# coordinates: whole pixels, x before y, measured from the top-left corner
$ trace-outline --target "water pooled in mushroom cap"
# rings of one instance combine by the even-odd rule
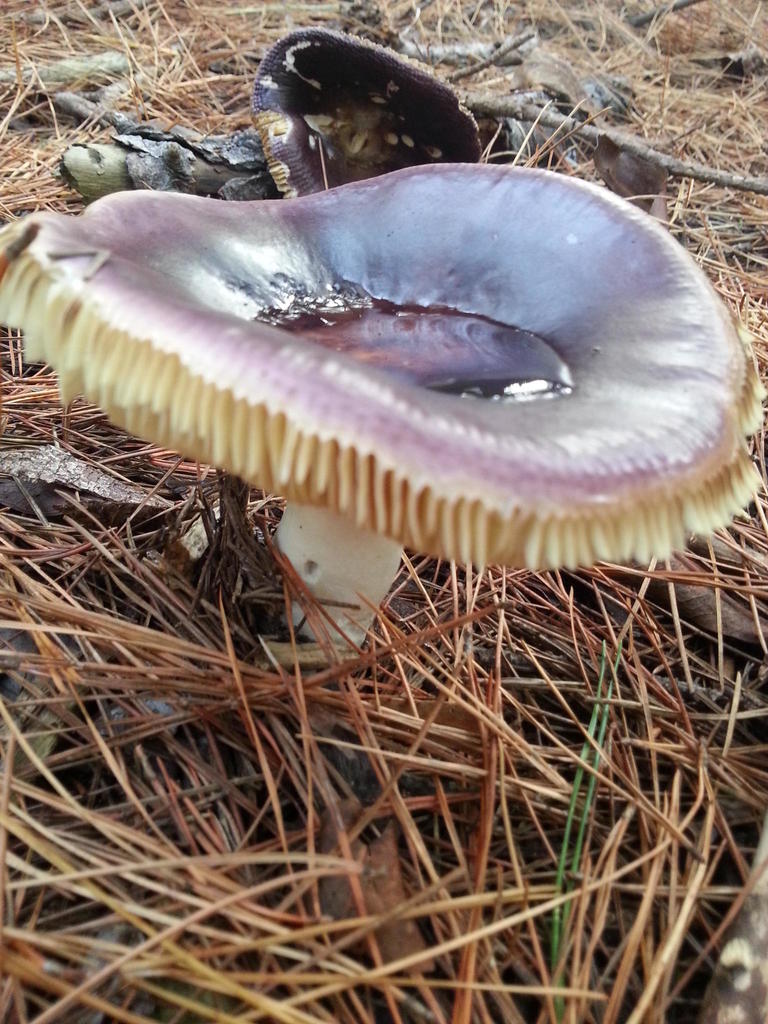
[[[357,293],[350,297],[341,289],[307,303],[293,292],[290,301],[258,318],[301,336],[305,340],[351,357],[359,362],[382,369],[397,378],[445,394],[503,402],[527,400],[569,394],[573,387],[572,372],[549,341],[531,332],[481,316],[446,307],[401,306]]]

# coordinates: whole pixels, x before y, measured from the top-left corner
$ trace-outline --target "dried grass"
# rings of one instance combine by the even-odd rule
[[[281,669],[265,658],[256,632],[269,629],[284,598],[278,578],[263,575],[234,603],[211,569],[199,588],[170,555],[175,530],[212,501],[216,481],[207,470],[122,434],[81,401],[62,413],[50,371],[21,365],[19,337],[11,331],[3,340],[4,445],[53,443],[172,503],[170,513],[135,513],[107,526],[76,500],[66,516],[0,513],[0,677],[3,771],[0,789],[0,1019],[11,1022],[192,1021],[364,1022],[690,1022],[712,969],[722,918],[739,895],[768,796],[765,622],[768,605],[768,522],[763,500],[716,542],[675,566],[542,574],[406,561],[368,655],[323,669]],[[70,55],[120,50],[132,66],[118,105],[145,116],[222,133],[248,124],[249,81],[260,50],[292,25],[311,23],[366,29],[385,42],[404,30],[433,41],[502,39],[533,19],[546,42],[578,72],[627,76],[636,96],[629,129],[669,152],[725,169],[765,173],[766,80],[735,81],[699,59],[738,49],[766,28],[765,8],[756,0],[703,2],[637,30],[627,25],[619,0],[590,3],[383,0],[376,3],[205,3],[200,0],[135,0],[110,17],[107,3],[7,0],[0,15],[0,69],[19,68],[18,81],[0,86],[1,220],[36,209],[77,210],[80,205],[54,173],[63,148],[76,140],[108,138],[105,129],[61,123],[32,70]],[[756,337],[756,359],[765,377],[768,210],[766,199],[684,180],[672,182],[671,228]],[[429,948],[384,962],[370,914],[332,922],[320,914],[318,882],[347,876],[348,861],[317,852],[320,820],[353,794],[366,810],[345,841],[367,840],[395,820],[406,901],[392,905],[388,917],[416,919]],[[597,780],[577,869],[560,893],[556,876],[579,760],[595,700],[604,649],[617,663],[604,743],[585,771]],[[566,173],[595,176],[586,146],[551,150],[551,165]],[[253,492],[250,513],[268,535],[280,503]],[[553,972],[549,942],[553,911],[568,904],[563,942]],[[504,93],[504,74],[490,67],[462,84]],[[737,617],[751,639],[733,640],[724,612]],[[350,870],[360,910],[366,881],[359,867]],[[755,455],[765,471],[763,436]]]

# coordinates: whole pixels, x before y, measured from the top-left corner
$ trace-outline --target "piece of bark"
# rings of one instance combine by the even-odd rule
[[[754,884],[728,933],[715,971],[706,991],[698,1024],[759,1024],[768,1020],[768,813],[765,818],[751,876]]]
[[[227,136],[185,139],[179,131],[169,133],[153,131],[154,137],[147,137],[146,129],[140,128],[133,132],[119,132],[112,144],[77,144],[64,151],[60,171],[69,184],[88,202],[116,191],[128,189],[146,189],[173,191],[232,200],[247,200],[276,197],[274,184],[267,170],[259,140],[254,131],[246,129]]]
[[[205,135],[180,125],[167,130],[155,122],[139,122],[126,114],[78,93],[63,91],[52,96],[57,111],[80,122],[91,121],[116,128],[113,144],[77,144],[66,150],[59,165],[63,178],[89,202],[116,191],[138,188],[171,191],[236,200],[275,198],[278,194],[267,168],[261,143],[256,132],[251,129],[238,130],[228,135]]]
[[[140,506],[150,512],[163,511],[170,507],[170,503],[157,495],[148,495],[144,489],[118,479],[96,466],[84,461],[53,445],[0,450],[0,474],[9,478],[0,480],[0,503],[22,514],[28,514],[36,509],[46,516],[56,516],[73,509],[67,497],[77,494],[82,502],[106,516],[111,512],[118,516],[131,512]]]
[[[543,152],[546,161],[549,148],[548,144],[554,133],[552,130],[544,129],[530,121],[512,118],[504,118],[499,122],[488,119],[477,118],[484,147],[490,144],[490,155],[493,162],[502,160],[507,161],[513,157],[525,162],[540,158]],[[555,139],[552,144],[557,150],[558,144]]]
[[[390,821],[378,838],[369,844],[357,839],[351,843],[352,858],[362,866],[360,881],[366,913],[370,915],[390,915],[382,924],[374,932],[383,963],[388,963],[425,950],[426,944],[414,920],[395,916],[393,912],[407,900],[401,869],[394,821]],[[340,825],[346,831],[355,824],[362,813],[362,807],[356,799],[347,799],[322,814],[318,848],[321,853],[339,852]],[[322,912],[335,920],[358,917],[358,912],[349,881],[341,875],[323,877],[318,884]],[[418,964],[420,973],[428,973],[434,969],[434,960],[426,958]]]

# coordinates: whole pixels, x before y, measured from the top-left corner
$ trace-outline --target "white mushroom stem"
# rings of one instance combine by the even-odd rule
[[[344,635],[355,644],[362,644],[374,616],[374,611],[389,591],[399,566],[402,553],[401,545],[390,539],[357,527],[347,518],[326,510],[292,503],[287,507],[276,533],[277,546],[290,561],[307,588]],[[305,614],[298,602],[292,608],[293,623],[298,626],[303,623],[301,633],[306,636],[315,635],[305,622]],[[328,633],[333,631],[328,623]]]

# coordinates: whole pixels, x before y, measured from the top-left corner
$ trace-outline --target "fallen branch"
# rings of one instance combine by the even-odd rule
[[[136,122],[125,114],[115,111],[100,103],[93,102],[80,94],[69,91],[58,91],[51,98],[54,106],[58,112],[67,115],[80,122],[92,121],[96,124],[115,127],[120,131],[129,131],[136,126]]]
[[[468,60],[483,61],[489,58],[499,60],[499,47],[496,43],[475,40],[445,43],[423,43],[402,37],[395,48],[405,56],[430,64],[443,64],[462,65]],[[511,50],[506,61],[514,63],[518,61],[517,55],[512,55]]]
[[[522,62],[522,56],[515,51],[535,37],[535,31],[529,28],[505,41],[491,52],[486,58],[466,67],[453,72],[447,76],[447,81],[452,83],[481,71],[493,65],[500,64],[502,61],[507,64],[518,63]]]
[[[123,52],[108,51],[100,54],[73,56],[48,65],[25,66],[21,68],[21,77],[24,82],[36,76],[44,86],[53,83],[68,83],[78,81],[93,81],[98,78],[109,77],[118,77],[127,73],[131,67],[127,58]],[[18,74],[16,66],[0,70],[0,83],[12,83],[17,81]]]
[[[633,27],[637,28],[644,27],[653,22],[658,18],[670,13],[678,11],[703,1],[701,0],[675,0],[671,2],[664,3],[650,11],[630,16],[627,18],[627,22]]]
[[[265,198],[270,188],[263,159],[255,151],[237,165],[231,161],[226,144],[237,136],[203,137],[180,127],[165,133],[154,125],[136,123],[126,115],[103,107],[71,92],[60,92],[52,98],[58,110],[82,121],[92,119],[97,123],[115,127],[120,134],[120,146],[112,146],[110,153],[98,152],[102,147],[78,147],[95,150],[93,155],[73,154],[65,171],[74,187],[81,191],[80,185],[88,189],[93,185],[101,195],[130,185],[113,184],[124,179],[126,153],[135,150],[166,163],[164,175],[175,182],[175,187],[204,194],[215,194],[227,179],[246,179],[253,194],[237,191],[226,198]],[[596,146],[603,136],[628,153],[664,169],[669,175],[690,178],[722,187],[768,195],[768,178],[724,171],[691,161],[684,161],[658,150],[632,135],[617,129],[597,126],[537,105],[528,98],[512,96],[502,97],[479,93],[467,93],[463,100],[476,115],[498,118],[515,118],[578,134]],[[189,150],[200,161],[214,165],[213,171],[200,165],[198,173],[185,173],[182,178],[190,183],[188,188],[179,183],[179,148]],[[136,179],[133,187],[150,187],[145,165],[139,174],[135,169],[128,176]],[[115,171],[109,175],[112,187],[105,181],[103,169],[95,166],[105,160]],[[164,158],[157,148],[151,154],[147,153],[150,143],[172,147]],[[220,182],[222,169],[231,168]]]
[[[120,18],[135,14],[146,5],[147,0],[105,0],[105,2],[96,5],[88,9],[73,9],[60,12],[56,19],[66,23],[72,23],[81,25],[111,17]],[[43,8],[25,12],[20,15],[20,19],[30,25],[46,25],[51,19],[51,12]]]
[[[527,99],[513,96],[499,97],[482,94],[466,94],[463,101],[474,114],[494,118],[514,118],[532,122],[578,134],[596,145],[603,135],[627,152],[658,166],[673,176],[690,178],[722,187],[768,195],[768,177],[760,177],[724,171],[695,162],[684,161],[655,149],[632,135],[616,129],[599,127],[541,107]]]
[[[63,92],[52,97],[56,108],[80,121],[91,121],[118,129],[112,143],[77,143],[64,152],[60,171],[69,184],[88,202],[118,190],[146,188],[179,191],[191,194],[241,200],[270,198],[275,195],[274,184],[267,170],[262,147],[254,130],[243,130],[224,136],[203,136],[189,129],[178,126],[167,132],[154,123],[137,123],[126,115],[109,109],[75,93]]]
[[[152,511],[165,511],[171,506],[169,502],[107,472],[98,466],[81,459],[54,445],[42,445],[0,451],[0,502],[25,514],[38,507],[46,515],[57,515],[69,507],[67,495],[77,494],[84,498],[86,504],[93,504],[95,498],[101,506],[132,511],[139,507]]]

